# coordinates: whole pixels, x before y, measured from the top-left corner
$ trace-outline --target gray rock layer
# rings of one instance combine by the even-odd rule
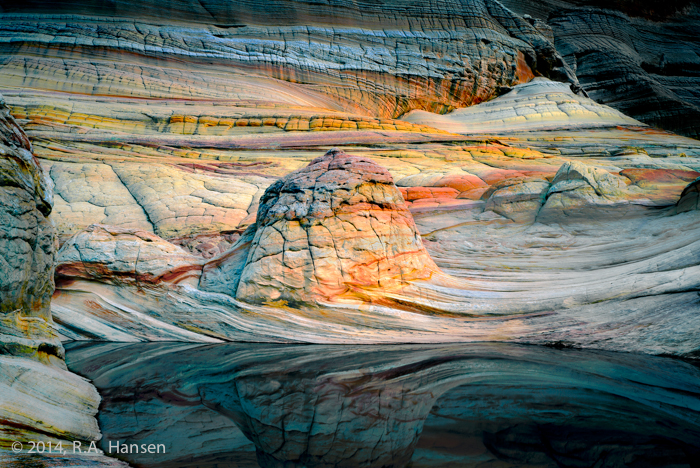
[[[68,445],[73,441],[99,440],[100,434],[95,417],[100,399],[94,387],[87,381],[67,371],[63,360],[64,350],[52,324],[50,303],[53,292],[56,248],[56,230],[48,217],[52,208],[52,185],[32,153],[32,146],[0,96],[0,466],[110,466],[110,462],[99,457],[90,457],[81,461],[68,457],[48,458],[43,462],[44,455],[3,452],[15,443],[24,443],[28,451],[30,441]]]
[[[700,8],[696,2],[683,1],[675,2],[643,1],[639,2],[584,0],[550,0],[526,1],[504,0],[504,4],[518,13],[533,15],[528,20],[536,26],[547,22],[545,26],[552,29],[556,49],[575,73],[581,86],[592,99],[599,103],[608,105],[640,121],[685,135],[697,138],[700,133],[700,37],[697,32],[700,21]]]

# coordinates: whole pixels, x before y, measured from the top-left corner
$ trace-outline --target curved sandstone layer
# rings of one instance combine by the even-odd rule
[[[444,115],[433,114],[425,111],[415,110],[404,115],[401,119],[411,123],[430,126],[454,133],[497,133],[517,131],[576,129],[623,126],[645,126],[640,122],[631,118],[614,109],[597,103],[591,99],[574,94],[568,84],[550,81],[544,78],[536,78],[529,82],[516,86],[505,95],[480,105],[456,110]]]
[[[188,2],[171,0],[148,12],[130,2],[108,5],[24,3],[3,14],[0,35],[0,74],[14,116],[24,125],[56,188],[54,219],[64,247],[52,309],[62,337],[130,341],[161,340],[351,343],[506,340],[543,343],[561,341],[581,346],[684,355],[697,351],[697,210],[685,210],[684,189],[700,175],[700,143],[649,127],[585,98],[552,48],[558,37],[545,22],[516,14],[492,0],[409,2],[240,2],[234,7],[219,1]],[[329,244],[349,233],[337,229],[327,236],[301,229],[313,216],[284,218],[263,194],[334,146],[384,167],[398,188],[377,192],[388,211],[402,213],[395,225],[360,218],[380,234],[363,229],[349,248]],[[410,109],[440,113],[481,102],[446,116],[430,114],[431,124],[463,114],[459,127],[441,129],[396,119]],[[409,241],[421,241],[437,266],[423,252],[396,277],[387,266]],[[278,195],[306,210],[316,190],[307,185]],[[378,258],[379,271],[366,267],[364,257]],[[521,86],[539,73],[567,84],[538,79]],[[310,263],[317,251],[327,263]]]
[[[31,79],[34,89],[65,91],[80,94],[156,98],[175,95],[171,82],[177,83],[182,99],[231,99],[252,102],[270,102],[270,90],[281,91],[278,101],[304,106],[329,100],[327,108],[357,109],[385,118],[395,117],[415,107],[436,111],[480,102],[492,96],[497,88],[529,79],[536,73],[566,80],[573,74],[565,68],[552,43],[527,22],[494,0],[449,0],[376,2],[333,0],[320,5],[314,2],[238,2],[234,8],[224,1],[202,2],[183,0],[149,6],[122,2],[111,11],[74,2],[41,6],[27,4],[7,9],[1,35],[6,60],[0,72],[6,87],[16,87]],[[214,63],[206,77],[199,73],[199,63]],[[50,49],[52,56],[37,57],[32,51]],[[279,83],[279,79],[300,84],[292,87]],[[80,73],[81,80],[73,80],[74,72]],[[271,77],[254,77],[251,71]],[[100,52],[99,59],[91,54],[92,50]],[[158,59],[171,60],[167,67]],[[186,25],[177,21],[186,17]]]
[[[608,105],[640,121],[689,136],[697,137],[700,121],[700,97],[697,92],[700,81],[700,42],[696,33],[700,18],[700,8],[697,2],[684,0],[667,2],[651,1],[553,0],[503,0],[503,4],[524,17],[538,29],[549,32],[557,50],[575,73],[583,90],[597,102]]]
[[[271,186],[261,200],[258,222],[250,227],[229,251],[208,261],[198,287],[165,279],[149,284],[115,286],[109,275],[94,282],[59,266],[66,274],[54,299],[54,312],[67,338],[96,337],[118,341],[182,339],[184,333],[192,340],[227,340],[338,343],[422,342],[504,340],[537,343],[565,342],[571,345],[652,353],[691,354],[700,349],[698,306],[698,239],[697,210],[678,212],[674,205],[651,201],[645,191],[602,161],[566,162],[549,179],[523,179],[512,185],[500,184],[484,194],[487,203],[467,200],[451,211],[412,205],[427,248],[441,272],[420,246],[413,224],[388,173],[369,161],[334,151]],[[316,235],[312,227],[337,222],[357,222],[369,223],[364,230],[332,229]],[[393,253],[400,260],[393,263],[407,271],[366,268],[362,262],[386,263]],[[387,215],[385,222],[372,225],[372,216]],[[183,254],[172,252],[173,260],[161,260],[168,265]],[[679,196],[686,182],[675,191]]]

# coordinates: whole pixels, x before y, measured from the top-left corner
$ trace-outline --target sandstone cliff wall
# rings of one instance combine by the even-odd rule
[[[562,1],[557,0],[519,1],[504,0],[504,4],[517,13],[533,15],[530,21],[535,25],[551,29],[555,46],[578,79],[581,86],[590,97],[602,104],[607,104],[643,122],[696,138],[700,135],[700,95],[697,91],[700,86],[700,36],[696,33],[700,22],[700,5],[695,1],[642,2],[584,0]]]
[[[74,439],[83,442],[100,440],[100,432],[95,417],[100,398],[96,390],[87,380],[67,371],[64,361],[64,350],[51,318],[50,302],[54,289],[54,274],[57,243],[56,230],[49,217],[52,209],[53,184],[42,169],[23,130],[14,120],[0,95],[0,463],[9,466],[25,466],[33,458],[25,452],[30,449],[29,441],[70,445]],[[48,459],[48,466],[125,466],[93,453],[96,456]],[[14,443],[24,443],[25,453],[5,452]]]
[[[178,83],[183,98],[229,98],[245,82],[239,74],[253,72],[301,85],[307,94],[326,96],[330,106],[391,119],[415,108],[440,111],[481,102],[493,96],[500,86],[510,86],[538,74],[566,81],[576,79],[563,63],[550,40],[529,23],[494,0],[436,0],[416,2],[350,2],[335,0],[320,5],[313,2],[199,2],[177,1],[147,5],[121,1],[108,8],[70,2],[50,5],[30,4],[8,9],[3,18],[0,39],[0,54],[5,56],[0,72],[6,87],[25,86],[47,90],[79,92],[89,94],[153,97],[172,92],[171,85],[164,88],[163,75]],[[201,63],[213,63],[226,68],[226,75],[204,79],[198,72]],[[164,66],[162,59],[178,61],[178,67]],[[35,51],[51,52],[39,58]],[[231,76],[233,66],[239,76]]]
[[[3,348],[12,351],[10,340],[29,344],[34,339],[53,343],[42,347],[43,352],[62,358],[62,347],[45,323],[50,322],[50,302],[54,289],[53,271],[55,267],[56,229],[48,218],[52,208],[53,183],[43,171],[38,161],[32,153],[32,147],[26,135],[9,112],[0,96],[0,271],[0,331],[3,335]],[[38,352],[39,345],[33,350]]]

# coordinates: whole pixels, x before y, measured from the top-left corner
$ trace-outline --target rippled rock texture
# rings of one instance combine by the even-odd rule
[[[173,95],[168,81],[177,81],[181,98],[232,99],[247,101],[271,101],[265,86],[285,90],[272,79],[258,79],[239,76],[253,68],[272,78],[304,84],[294,95],[280,96],[278,102],[308,98],[321,102],[330,99],[336,108],[361,110],[382,118],[396,118],[409,109],[441,110],[480,102],[491,97],[499,86],[508,86],[531,78],[534,73],[566,79],[568,71],[550,41],[525,20],[493,0],[452,0],[369,2],[330,1],[320,5],[313,2],[281,0],[270,4],[252,1],[239,3],[234,7],[222,1],[201,2],[184,0],[167,3],[121,3],[110,11],[74,2],[45,5],[31,3],[9,8],[2,29],[4,49],[17,54],[3,66],[2,75],[9,87],[46,74],[45,67],[52,68],[52,90],[154,98]],[[110,55],[122,62],[126,54],[166,57],[180,62],[181,70],[157,68],[129,58],[126,64],[105,62]],[[197,64],[202,61],[227,66],[226,73],[214,66],[209,77],[197,74]],[[92,58],[89,65],[77,59],[92,47],[98,47],[106,54],[99,59]],[[48,43],[55,51],[54,57],[33,57],[32,50],[45,50]],[[160,34],[162,23],[187,17],[187,24],[172,24]],[[75,82],[72,70],[83,77]],[[120,19],[94,18],[105,15]],[[255,81],[264,86],[255,90]]]
[[[568,84],[551,81],[545,78],[538,77],[526,84],[516,86],[511,92],[478,106],[458,109],[444,115],[439,115],[416,109],[404,115],[403,119],[409,122],[431,126],[447,131],[458,133],[496,133],[510,131],[553,130],[622,126],[645,126],[640,122],[614,109],[597,103],[587,97],[576,95]]]
[[[78,345],[69,347],[68,360],[71,369],[92,379],[105,399],[99,419],[107,440],[138,444],[156,442],[166,444],[166,455],[117,455],[140,467],[181,466],[215,467],[229,462],[241,467],[415,466],[426,467],[495,465],[500,466],[627,466],[638,463],[648,466],[691,466],[699,453],[700,375],[696,366],[667,358],[575,350],[563,350],[500,344],[481,344],[442,346],[382,346],[349,349],[345,347],[230,344],[205,346],[151,343]]]
[[[640,156],[564,162],[559,158],[543,177],[506,178],[482,194],[485,201],[450,199],[458,205],[413,202],[407,210],[389,173],[370,160],[334,150],[272,185],[260,200],[258,218],[228,251],[209,260],[200,260],[150,234],[114,231],[99,227],[68,240],[59,254],[60,289],[53,298],[54,314],[64,336],[76,339],[217,341],[226,340],[339,343],[415,342],[504,340],[680,355],[697,353],[700,343],[698,315],[698,241],[697,210],[678,210],[693,198],[694,184],[673,185],[677,203],[666,203],[662,195],[636,185],[611,163],[639,165]],[[366,229],[343,228],[345,224],[369,223]],[[110,256],[119,248],[125,250],[116,263]],[[141,251],[144,263],[136,264]]]
[[[10,114],[4,100],[0,97],[0,221],[3,228],[0,232],[0,265],[3,273],[0,278],[0,311],[4,321],[9,321],[6,326],[11,326],[11,317],[17,314],[17,321],[23,317],[37,317],[44,320],[50,320],[50,300],[54,289],[53,268],[55,260],[55,229],[48,219],[52,206],[52,182],[45,174],[32,152],[32,147],[25,133]]]

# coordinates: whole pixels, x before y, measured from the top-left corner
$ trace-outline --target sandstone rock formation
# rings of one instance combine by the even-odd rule
[[[501,3],[490,0],[410,2],[239,2],[235,9],[219,1],[174,0],[151,11],[130,2],[106,5],[25,3],[2,13],[0,32],[0,75],[13,116],[23,125],[57,190],[53,215],[63,249],[58,286],[51,305],[57,329],[63,339],[304,342],[351,343],[518,340],[534,343],[568,340],[578,346],[684,355],[698,350],[697,333],[697,210],[679,212],[676,205],[686,186],[700,175],[700,143],[651,127],[587,98],[553,48],[563,40],[546,20],[556,9],[580,7],[563,0]],[[263,193],[280,189],[280,179],[302,169],[334,146],[384,167],[398,188],[387,205],[401,206],[402,220],[411,215],[416,228],[399,229],[397,238],[420,240],[435,263],[420,253],[430,274],[398,278],[386,267],[344,269],[364,257],[388,259],[405,247],[386,252],[379,242],[358,252],[329,244],[338,237],[360,238],[346,230],[323,234],[301,227],[312,217],[286,219]],[[277,200],[293,200],[301,210],[314,204],[295,197],[316,192],[308,186],[296,194],[280,191]],[[373,240],[376,218],[369,216],[360,237]],[[415,123],[397,119],[410,110],[427,120]],[[312,253],[327,263],[311,263]],[[390,224],[378,226],[393,235]],[[186,24],[178,14],[188,11]]]
[[[427,252],[421,248],[413,223],[388,172],[366,159],[334,151],[273,184],[260,201],[258,221],[249,227],[230,250],[207,261],[198,288],[191,283],[119,281],[107,274],[85,275],[89,268],[58,267],[63,276],[52,305],[63,336],[76,339],[95,338],[119,341],[156,340],[214,341],[245,340],[284,342],[350,343],[512,340],[533,343],[569,342],[577,346],[685,355],[698,349],[696,302],[698,260],[696,211],[676,214],[674,206],[646,207],[643,189],[633,190],[608,166],[570,161],[561,166],[550,182],[534,178],[512,179],[513,185],[498,181],[485,195],[488,201],[456,200],[469,205],[450,211],[413,209],[426,238]],[[382,265],[391,253],[407,252],[409,261],[396,263],[407,271],[352,267],[367,258]],[[153,238],[158,265],[175,268],[184,251],[166,249],[164,241]],[[317,237],[313,227],[330,223],[353,222],[360,216],[363,230],[326,229]],[[667,232],[671,216],[676,234],[659,243],[653,240]],[[608,210],[596,223],[590,223],[591,213]],[[685,327],[679,339],[674,328],[681,318]],[[383,226],[371,218],[377,215],[387,217]],[[170,278],[170,274],[161,271],[149,277]],[[648,324],[643,329],[633,325],[641,320]],[[601,232],[599,222],[611,227]],[[65,251],[75,250],[70,242]]]
[[[197,284],[201,270],[198,259],[180,248],[149,232],[98,225],[94,225],[77,234],[64,244],[58,254],[56,272],[57,278],[80,278],[117,284],[133,282],[137,283],[154,284],[164,281],[180,282],[192,279]]]
[[[107,12],[98,5],[89,8],[75,1],[54,5],[27,4],[10,7],[2,28],[6,50],[16,56],[2,67],[8,85],[20,83],[44,67],[52,69],[52,90],[155,98],[172,94],[167,81],[177,81],[181,97],[231,99],[229,89],[234,86],[239,100],[270,101],[270,93],[254,87],[255,82],[280,89],[273,79],[254,80],[230,75],[231,65],[241,73],[255,67],[274,79],[308,84],[293,96],[279,96],[282,100],[303,99],[305,95],[319,102],[330,95],[334,107],[367,111],[383,118],[396,117],[415,107],[435,111],[481,102],[492,96],[499,86],[508,86],[531,78],[534,73],[566,80],[574,75],[565,68],[552,43],[533,26],[494,0],[451,0],[371,2],[349,3],[339,0],[324,3],[279,1],[269,4],[247,1],[232,8],[227,3],[183,0],[160,4],[121,4]],[[76,57],[87,53],[94,46],[108,54],[100,60],[90,59],[96,68],[76,83],[61,65],[63,49],[69,53],[69,69],[81,69]],[[130,53],[176,59],[184,65],[180,71],[162,68],[155,61],[148,65],[128,59]],[[59,49],[54,57],[32,58],[31,49],[44,47],[49,42]],[[197,75],[197,61],[203,58],[216,63],[209,78]],[[85,47],[73,48],[77,36]],[[184,13],[188,25],[177,22]],[[49,16],[38,18],[36,11]],[[118,60],[104,62],[111,56]],[[24,61],[30,65],[22,70]]]
[[[556,174],[549,189],[546,194],[546,201],[539,214],[542,220],[560,218],[564,216],[576,216],[582,218],[600,218],[606,216],[606,208],[629,204],[629,199],[642,191],[636,186],[627,187],[626,178],[610,174],[604,169],[590,166],[577,162],[570,162],[563,165]],[[620,210],[613,210],[614,216],[620,216]],[[644,200],[635,200],[641,204]]]
[[[548,181],[537,178],[514,178],[499,182],[490,187],[482,196],[487,202],[484,208],[485,211],[491,211],[517,222],[534,222],[540,209],[544,203],[551,185]]]
[[[29,140],[10,113],[0,96],[0,211],[0,224],[4,227],[0,233],[0,264],[3,272],[0,282],[0,312],[4,316],[13,313],[50,320],[49,303],[54,287],[52,270],[55,253],[55,229],[48,219],[52,206],[52,182],[46,177],[32,151]]]
[[[700,177],[688,185],[683,191],[677,203],[676,212],[682,212],[694,210],[700,210]]]
[[[28,441],[70,445],[74,440],[83,442],[100,440],[100,432],[95,419],[100,398],[95,389],[88,381],[67,371],[63,360],[64,350],[53,326],[49,304],[54,290],[54,275],[56,247],[56,230],[48,218],[52,208],[53,185],[42,169],[24,132],[11,115],[0,96],[0,352],[0,462],[8,466],[19,466],[38,457],[26,454],[31,447]],[[114,466],[124,465],[107,461],[99,454],[94,454],[82,466],[95,466],[101,462]],[[2,452],[16,442],[25,444],[25,452],[10,454]],[[81,466],[72,459],[47,463],[51,466]]]
[[[536,27],[549,31],[557,50],[575,73],[583,90],[597,102],[608,105],[638,120],[686,135],[697,137],[700,119],[700,102],[697,92],[700,43],[695,32],[700,19],[700,8],[695,1],[667,2],[648,1],[552,0],[503,0],[503,4],[519,14],[528,14],[528,20]]]
[[[574,94],[570,85],[538,77],[527,83],[518,85],[506,94],[479,106],[458,109],[444,115],[440,115],[420,110],[414,110],[404,115],[401,119],[411,123],[430,126],[454,133],[497,133],[507,131],[526,131],[531,130],[570,129],[622,126],[643,126],[644,124],[612,108],[599,104],[588,98]]]
[[[324,156],[313,160],[307,167],[279,180],[269,187],[260,200],[256,229],[239,281],[220,285],[214,290],[232,295],[243,301],[257,303],[279,300],[295,303],[326,301],[366,289],[389,291],[412,280],[429,278],[437,269],[424,248],[411,216],[388,171],[368,159],[350,155],[338,150],[331,150]],[[208,275],[233,267],[225,261],[214,271],[208,270]]]

